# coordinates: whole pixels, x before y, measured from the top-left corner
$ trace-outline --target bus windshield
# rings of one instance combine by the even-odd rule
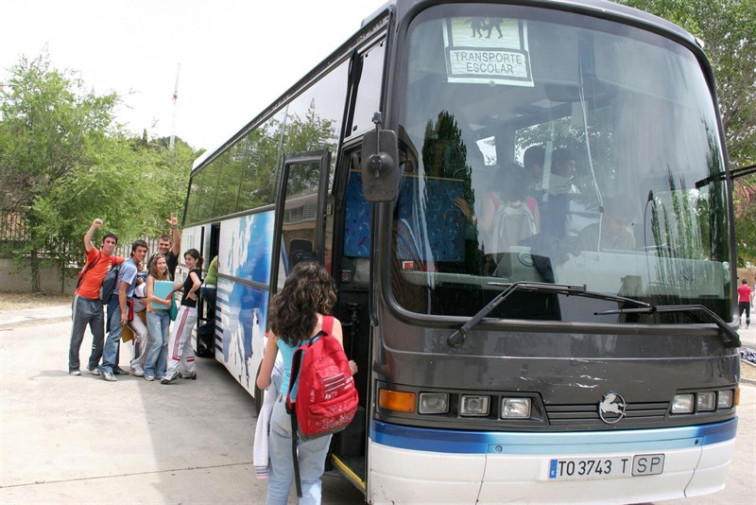
[[[688,50],[662,37],[637,28],[569,13],[522,7],[466,4],[437,6],[421,12],[408,27],[399,115],[399,137],[403,175],[393,216],[392,295],[403,308],[421,314],[472,316],[511,282],[535,282],[585,286],[589,290],[652,304],[701,304],[729,322],[732,316],[729,256],[729,218],[722,146],[713,97],[697,60]],[[704,323],[691,314],[596,314],[625,306],[615,298],[583,298],[551,293],[525,292],[516,294],[489,314],[492,318],[599,323]]]

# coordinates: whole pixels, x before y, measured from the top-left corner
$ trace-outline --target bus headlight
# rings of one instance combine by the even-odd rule
[[[500,417],[503,419],[525,419],[530,418],[531,408],[531,400],[528,398],[501,398],[501,408]]]
[[[462,395],[460,405],[460,416],[487,416],[489,412],[490,399],[488,396],[478,395]]]
[[[449,395],[446,393],[429,393],[420,393],[418,411],[421,414],[444,414],[448,412],[449,408]]]
[[[679,394],[674,396],[672,403],[671,410],[671,414],[688,414],[693,412],[695,404],[695,394]]]
[[[728,409],[733,407],[733,390],[724,390],[718,392],[717,399],[717,408],[722,409]]]
[[[697,395],[697,411],[714,411],[716,406],[717,399],[716,393],[712,392],[702,392]]]

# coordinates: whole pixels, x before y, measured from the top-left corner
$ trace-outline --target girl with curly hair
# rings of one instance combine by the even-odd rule
[[[294,473],[291,449],[292,445],[291,420],[286,408],[284,399],[288,390],[294,353],[299,346],[322,329],[324,315],[330,313],[336,301],[336,293],[334,283],[327,271],[317,263],[308,262],[297,264],[285,282],[283,289],[274,296],[271,305],[271,332],[268,338],[257,383],[261,391],[271,384],[271,375],[278,351],[283,357],[283,373],[277,399],[271,415],[269,440],[270,470],[266,504],[271,505],[286,505]],[[332,435],[298,441],[299,462],[302,490],[301,504],[321,504],[321,479]],[[341,323],[333,317],[331,333],[343,347],[343,337]],[[353,375],[358,370],[354,361],[349,361]],[[292,398],[296,399],[296,384],[292,391]]]

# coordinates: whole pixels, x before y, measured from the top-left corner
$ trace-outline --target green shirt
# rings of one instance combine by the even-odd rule
[[[205,284],[212,285],[217,285],[217,274],[218,260],[218,256],[215,256],[211,261],[209,265],[208,271],[205,277]]]

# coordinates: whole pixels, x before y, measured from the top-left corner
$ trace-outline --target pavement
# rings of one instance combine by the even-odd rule
[[[256,480],[252,460],[252,442],[256,418],[254,403],[217,360],[198,359],[198,381],[179,380],[168,386],[131,376],[119,376],[118,382],[112,384],[85,372],[79,377],[67,375],[67,357],[70,328],[70,305],[63,304],[14,312],[0,311],[0,505],[24,504],[253,504],[264,503],[266,480]],[[665,502],[671,505],[753,505],[756,488],[753,477],[753,458],[756,453],[756,387],[751,380],[741,384],[738,439],[725,490],[710,496]],[[335,472],[327,472],[323,480],[323,503],[327,505],[353,505],[363,503],[362,494]],[[745,344],[755,348],[756,328],[740,330]],[[85,335],[81,359],[86,361],[91,336]],[[131,351],[123,344],[121,365],[123,369]],[[288,504],[297,503],[293,491]]]
[[[31,504],[264,504],[268,481],[256,479],[252,459],[252,445],[257,415],[253,400],[218,361],[207,359],[197,360],[197,381],[179,379],[167,386],[130,375],[118,377],[118,382],[107,382],[82,370],[82,376],[67,375],[67,359],[71,324],[69,305],[19,311],[14,314],[0,313],[0,505]],[[352,505],[363,503],[362,494],[336,472],[327,472],[323,479],[323,504]],[[83,364],[88,358],[91,335],[87,331],[80,354]],[[128,370],[129,344],[122,344],[120,367]],[[291,493],[289,504],[296,504],[296,493]]]
[[[46,307],[41,307],[14,311],[6,310],[0,310],[0,328],[24,326],[24,325],[57,322],[71,320],[72,313],[71,303],[67,304],[57,304]]]

